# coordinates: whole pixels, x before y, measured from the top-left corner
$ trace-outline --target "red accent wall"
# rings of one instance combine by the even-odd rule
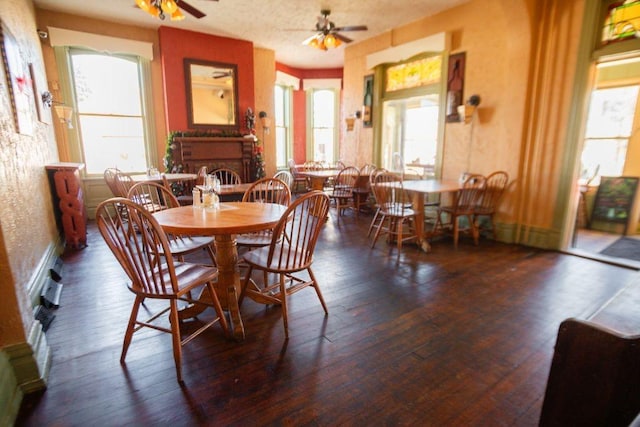
[[[307,160],[306,157],[306,98],[304,90],[298,90],[293,92],[293,152],[293,157],[296,164],[302,164]]]
[[[292,107],[293,111],[293,157],[296,164],[302,164],[307,160],[306,155],[306,120],[307,116],[306,111],[306,99],[305,92],[301,86],[300,90],[293,90],[293,103]],[[325,69],[303,69],[291,67],[280,63],[276,63],[276,70],[289,74],[300,79],[327,78],[343,78],[343,68]]]
[[[158,31],[163,77],[167,126],[168,131],[187,130],[187,101],[183,59],[188,58],[236,64],[238,68],[237,82],[238,86],[239,123],[241,132],[246,132],[244,120],[244,114],[248,107],[254,109],[254,82],[253,43],[251,42],[161,26]]]

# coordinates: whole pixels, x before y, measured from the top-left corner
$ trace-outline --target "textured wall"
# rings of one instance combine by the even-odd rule
[[[35,102],[31,98],[33,135],[20,134],[16,132],[5,72],[3,65],[0,77],[0,186],[0,263],[1,270],[0,299],[0,346],[25,342],[26,333],[34,320],[26,288],[48,247],[58,239],[47,176],[44,168],[46,164],[59,161],[52,126],[38,121],[35,110]],[[40,43],[36,30],[34,10],[29,0],[0,0],[3,25],[11,32],[19,47],[20,55],[24,62],[31,63],[39,80],[46,81]]]
[[[475,0],[435,16],[423,18],[403,27],[396,28],[387,33],[346,48],[345,53],[345,71],[344,114],[350,114],[362,105],[363,89],[363,77],[374,71],[366,69],[366,56],[374,52],[442,32],[451,33],[451,53],[466,52],[466,69],[464,91],[465,100],[472,94],[480,94],[482,101],[474,124],[446,123],[445,130],[442,174],[444,178],[456,179],[461,172],[468,171],[486,174],[498,169],[507,171],[513,180],[517,180],[521,153],[529,68],[530,42],[529,19],[524,1],[504,0]],[[358,164],[372,162],[373,131],[369,127],[358,131],[343,134],[344,143],[340,151],[346,161]],[[501,221],[514,222],[514,197],[512,191],[504,199]]]
[[[267,177],[273,176],[276,172],[276,168],[275,132],[273,128],[275,126],[274,113],[274,88],[276,76],[275,69],[275,52],[269,49],[255,48],[254,53],[255,102],[256,128],[257,137],[262,141],[264,151],[263,158],[265,162],[265,172]],[[271,128],[268,133],[263,129],[261,121],[258,116],[259,111],[264,111],[271,120]]]
[[[237,82],[240,132],[246,130],[244,115],[248,107],[255,109],[254,100],[254,85],[253,42],[233,39],[167,27],[160,27],[158,32],[159,36],[163,70],[165,78],[164,94],[165,98],[167,119],[167,127],[169,131],[188,130],[186,90],[183,59],[187,58],[234,64],[238,67]]]

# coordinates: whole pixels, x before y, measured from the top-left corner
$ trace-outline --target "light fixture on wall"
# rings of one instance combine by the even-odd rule
[[[264,111],[260,111],[258,115],[260,120],[263,131],[263,133],[269,134],[271,125],[271,119],[266,115],[268,114]]]
[[[166,16],[169,16],[172,21],[177,21],[185,19],[185,17],[180,10],[177,0],[135,0],[137,6],[142,10],[157,18],[164,20]]]
[[[353,131],[357,119],[360,119],[362,116],[361,111],[356,111],[353,115],[345,118],[346,126],[346,130],[349,131]]]
[[[48,91],[41,92],[41,100],[44,107],[52,108],[55,112],[58,117],[59,121],[66,124],[69,129],[73,128],[72,124],[73,110],[70,106],[67,105],[63,102],[57,101],[53,99],[53,95]]]
[[[480,103],[481,99],[479,95],[471,95],[464,105],[458,106],[458,114],[460,117],[460,121],[466,123],[470,123],[477,108]]]

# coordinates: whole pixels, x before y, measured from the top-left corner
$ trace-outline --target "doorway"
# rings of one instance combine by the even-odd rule
[[[640,249],[640,239],[637,208],[629,211],[630,218],[626,221],[622,221],[618,218],[607,218],[600,214],[602,197],[598,193],[603,181],[615,177],[640,177],[640,138],[637,134],[640,129],[639,95],[640,91],[640,57],[604,62],[597,65],[594,88],[589,96],[589,107],[580,159],[580,175],[577,185],[579,189],[579,198],[575,221],[575,226],[570,251],[593,258],[640,267],[640,260],[627,258],[628,251],[617,252],[613,249],[623,241],[635,244],[634,239],[638,240]]]

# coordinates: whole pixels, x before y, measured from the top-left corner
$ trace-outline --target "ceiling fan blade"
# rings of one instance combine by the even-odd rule
[[[333,29],[336,31],[367,31],[368,29],[366,25],[359,25],[355,26],[349,26],[337,27]]]
[[[349,43],[353,41],[353,40],[340,34],[336,32],[332,32],[333,36],[341,41],[345,43]]]
[[[207,15],[196,8],[187,3],[183,0],[179,0],[177,3],[180,8],[193,16],[198,19],[202,18],[206,16]]]

